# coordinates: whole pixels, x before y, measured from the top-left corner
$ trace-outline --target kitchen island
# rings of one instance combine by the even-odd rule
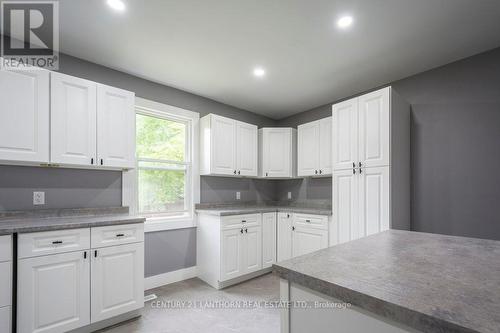
[[[500,242],[496,241],[403,231],[391,230],[361,239],[335,246],[273,265],[274,272],[280,276],[280,295],[282,301],[292,302],[290,307],[282,310],[282,332],[464,332],[500,333]]]

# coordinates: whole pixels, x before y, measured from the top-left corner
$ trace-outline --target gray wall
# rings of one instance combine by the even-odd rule
[[[412,229],[416,231],[429,232],[500,240],[500,173],[496,172],[500,169],[500,48],[407,78],[391,84],[397,92],[412,105],[411,141],[412,161]],[[334,101],[325,105],[279,121],[279,126],[291,126],[329,116],[332,104],[339,101]],[[298,193],[308,193],[308,187],[305,183]]]
[[[201,177],[201,187],[200,198],[202,203],[219,203],[236,202],[236,192],[240,192],[241,197],[240,202],[253,202],[272,201],[276,200],[277,181],[271,180],[251,179],[245,178],[241,179],[237,178],[228,178],[204,176],[206,177]]]
[[[12,166],[0,166],[0,210],[24,210],[38,208],[85,208],[98,207],[121,206],[122,177],[121,172],[115,171],[84,170],[28,167]],[[45,191],[45,206],[33,206],[33,191]]]

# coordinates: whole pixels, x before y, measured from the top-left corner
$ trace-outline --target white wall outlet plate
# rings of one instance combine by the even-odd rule
[[[287,194],[288,199],[292,199],[292,193],[290,192],[288,192],[288,196]]]
[[[240,192],[236,192],[236,200],[240,200],[241,198],[241,193]]]
[[[45,203],[45,192],[33,192],[33,204],[36,205],[44,205]]]

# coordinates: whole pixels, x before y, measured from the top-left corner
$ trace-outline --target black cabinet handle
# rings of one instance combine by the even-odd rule
[[[266,172],[266,178],[268,176],[268,172]]]
[[[117,234],[116,237],[124,237],[125,236],[122,232],[121,234]]]
[[[94,163],[94,158],[91,158],[91,165],[95,164]]]
[[[287,214],[287,218],[290,218],[290,216],[291,215]]]
[[[248,233],[248,229],[246,227],[245,232]]]
[[[240,233],[243,234],[243,229],[240,229]]]
[[[238,175],[242,174],[241,173],[241,171],[238,171]]]
[[[318,174],[318,172],[319,171],[315,170],[315,174]]]
[[[356,174],[356,171],[353,167],[353,174]]]
[[[304,220],[309,223],[312,221],[308,219]]]
[[[63,242],[64,241],[56,240],[58,241],[53,241],[52,244],[62,244]]]
[[[84,256],[83,256],[85,260],[87,257],[87,253],[88,252],[84,251]]]
[[[295,227],[293,225],[292,227],[292,231],[295,231]]]
[[[355,168],[356,167],[355,162],[352,162],[353,168]]]
[[[362,162],[359,162],[358,166],[359,164],[359,167],[362,167]]]
[[[235,169],[233,173],[236,175],[237,173],[237,171]]]
[[[319,170],[319,174],[322,174],[322,170]]]
[[[100,159],[100,164],[103,165],[103,159]]]
[[[94,252],[94,257],[98,257],[97,256],[98,253],[96,249]]]
[[[242,220],[242,223],[246,223],[247,221],[246,220]]]
[[[362,174],[362,170],[360,166],[359,170],[359,174]]]

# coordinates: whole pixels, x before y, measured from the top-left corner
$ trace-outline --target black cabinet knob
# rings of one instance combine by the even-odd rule
[[[243,234],[243,229],[240,229],[240,233]]]
[[[295,231],[295,227],[293,225],[292,227],[292,231]]]

